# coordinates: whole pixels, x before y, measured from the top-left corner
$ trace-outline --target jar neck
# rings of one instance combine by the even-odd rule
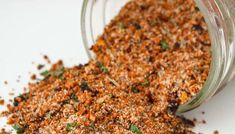
[[[217,92],[226,85],[227,82],[230,81],[234,73],[235,63],[235,8],[234,10],[235,4],[235,0],[196,0],[199,8],[203,14],[208,27],[211,41],[212,45],[212,61],[208,78],[202,89],[192,100],[185,104],[179,107],[178,112],[185,112],[195,108],[201,105],[202,103],[210,98]]]

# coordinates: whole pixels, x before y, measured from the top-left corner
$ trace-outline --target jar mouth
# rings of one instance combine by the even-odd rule
[[[219,7],[217,2],[208,0],[203,1],[201,0],[195,0],[200,10],[204,16],[205,20],[207,24],[212,45],[211,49],[212,55],[212,60],[208,77],[203,87],[196,96],[194,96],[191,100],[186,103],[179,106],[177,113],[181,113],[189,111],[199,106],[204,102],[212,97],[220,87],[224,85],[226,80],[230,78],[232,74],[232,68],[231,64],[235,66],[234,59],[234,55],[232,49],[230,52],[228,49],[228,42],[226,42],[224,27],[224,20],[223,15],[220,11],[221,7]],[[98,7],[93,5],[96,4],[96,0],[84,0],[82,9],[81,20],[81,26],[83,43],[87,53],[90,59],[95,58],[95,54],[89,50],[92,44],[94,44],[96,36],[101,34],[105,25],[109,21],[106,17],[105,12],[108,0],[103,0],[100,9],[93,9]],[[96,10],[101,12],[97,16],[97,11],[95,17],[93,13]],[[120,0],[119,3],[123,2],[124,3],[129,0]],[[102,29],[97,30],[96,24],[98,27],[102,27]],[[227,60],[229,55],[232,60]],[[231,22],[234,27],[235,23]],[[231,46],[234,47],[234,45]],[[219,2],[222,3],[224,2]]]

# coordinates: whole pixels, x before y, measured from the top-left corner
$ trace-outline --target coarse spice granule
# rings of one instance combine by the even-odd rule
[[[0,100],[0,105],[4,105],[5,104],[5,100],[1,99]]]
[[[8,81],[4,81],[4,84],[7,85],[8,83]]]
[[[191,127],[195,126],[193,122],[182,117],[175,115],[175,111],[179,105],[184,103],[199,92],[207,78],[211,60],[210,46],[210,42],[206,25],[202,16],[195,4],[193,0],[131,0],[122,8],[120,12],[105,29],[104,33],[100,36],[95,44],[91,49],[96,54],[96,58],[83,65],[76,66],[72,68],[65,68],[62,61],[54,64],[50,70],[42,72],[44,79],[28,86],[29,92],[20,95],[14,99],[13,106],[8,105],[9,112],[8,121],[18,133],[30,134],[34,133],[47,134],[65,134],[90,133],[109,134],[113,133],[122,134],[122,133],[129,134],[133,133],[140,134],[192,134]]]
[[[37,67],[38,70],[40,70],[44,68],[46,66],[42,64],[38,64]]]
[[[215,129],[214,134],[219,134],[219,132],[220,131],[216,130]]]

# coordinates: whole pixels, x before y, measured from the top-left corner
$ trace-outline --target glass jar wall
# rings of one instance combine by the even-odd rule
[[[204,102],[220,91],[231,79],[234,75],[235,65],[235,6],[235,0],[228,0],[224,1],[218,0],[196,0],[197,5],[203,14],[206,22],[208,26],[210,37],[212,44],[212,61],[210,71],[208,78],[201,91],[193,98],[186,104],[182,105],[178,108],[178,112],[185,112],[193,109],[199,106]],[[83,39],[86,50],[89,57],[92,58],[95,56],[89,49],[94,43],[97,37],[102,33],[104,28],[106,24],[108,24],[113,17],[118,14],[118,13],[121,8],[128,0],[84,0],[82,11],[81,26]]]

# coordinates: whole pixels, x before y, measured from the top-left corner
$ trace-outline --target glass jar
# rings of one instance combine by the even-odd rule
[[[208,26],[210,37],[212,44],[212,49],[211,47],[212,55],[212,61],[208,78],[200,92],[188,102],[184,104],[179,106],[178,111],[180,113],[188,111],[193,109],[199,106],[204,102],[209,99],[224,88],[229,81],[231,80],[235,73],[235,9],[235,0],[195,0],[199,8],[204,16],[206,22]],[[98,35],[102,34],[104,28],[106,24],[108,24],[113,17],[118,14],[119,11],[124,4],[130,0],[84,0],[82,9],[81,22],[82,35],[84,43],[87,53],[90,58],[94,58],[94,55],[89,49],[96,39]]]

